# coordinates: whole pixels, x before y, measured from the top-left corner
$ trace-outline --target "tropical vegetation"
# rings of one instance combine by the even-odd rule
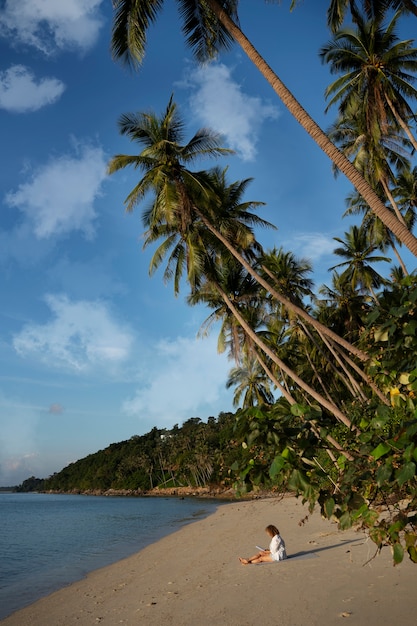
[[[145,246],[156,246],[150,265],[151,274],[164,265],[164,279],[173,281],[175,294],[188,286],[188,303],[206,305],[210,312],[200,332],[219,327],[219,351],[227,351],[234,363],[227,385],[234,388],[238,411],[230,438],[234,454],[228,458],[238,494],[263,487],[286,489],[301,495],[312,509],[319,504],[323,516],[337,518],[342,529],[360,523],[378,547],[390,544],[396,564],[405,556],[417,563],[417,413],[415,399],[417,388],[417,277],[415,268],[407,268],[400,255],[402,244],[417,256],[417,241],[413,233],[416,207],[415,122],[417,51],[412,40],[401,41],[396,27],[404,14],[417,12],[415,2],[330,1],[328,16],[333,38],[320,50],[321,58],[338,77],[326,90],[330,108],[337,105],[337,119],[326,134],[311,119],[239,29],[237,1],[181,0],[179,4],[187,40],[198,59],[207,61],[236,39],[297,119],[333,161],[335,172],[346,173],[355,188],[346,201],[349,215],[362,215],[363,221],[336,240],[335,253],[341,261],[334,264],[331,284],[314,288],[310,263],[282,249],[264,250],[259,237],[263,228],[274,228],[255,214],[262,202],[244,200],[251,180],[229,181],[227,170],[216,164],[208,171],[193,168],[201,157],[218,159],[227,153],[217,135],[204,128],[185,141],[185,126],[172,97],[163,113],[129,114],[120,117],[120,130],[140,149],[136,155],[115,155],[108,166],[110,175],[132,165],[141,176],[125,202],[129,212],[149,196],[153,199],[143,213]],[[163,1],[116,0],[112,44],[114,55],[137,67],[144,55],[148,27],[155,21]],[[391,266],[391,253],[396,257],[400,266]]]
[[[182,426],[175,425],[169,429],[159,429],[155,427],[143,435],[135,435],[128,440],[112,444],[106,448],[89,455],[71,464],[46,479],[29,478],[16,488],[17,491],[44,491],[82,493],[103,493],[110,492],[140,495],[156,489],[175,489],[186,488],[195,489],[214,485],[223,491],[231,487],[233,480],[229,466],[241,456],[241,447],[234,439],[234,413],[222,413],[216,418],[212,416],[204,423],[198,416],[186,420]]]

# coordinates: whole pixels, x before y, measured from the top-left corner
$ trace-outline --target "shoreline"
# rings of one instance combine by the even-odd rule
[[[258,623],[274,626],[278,623],[293,626],[340,624],[344,617],[357,626],[390,625],[394,622],[413,624],[416,566],[407,560],[394,568],[388,547],[372,560],[377,548],[363,533],[353,530],[339,531],[336,524],[322,519],[318,511],[309,517],[307,507],[294,497],[254,499],[222,504],[213,514],[183,527],[137,553],[113,564],[92,572],[85,578],[46,597],[0,621],[3,626],[67,626],[75,622],[80,626],[96,624],[145,624],[149,626],[207,626],[214,624],[229,626],[253,626]],[[268,541],[264,529],[270,523],[277,525],[286,543],[289,558],[284,562],[245,566],[239,563],[238,556],[250,556],[256,552],[255,544],[263,545]]]

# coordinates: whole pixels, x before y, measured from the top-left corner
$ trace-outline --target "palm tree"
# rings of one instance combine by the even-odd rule
[[[402,169],[401,173],[397,176],[395,188],[393,190],[393,194],[401,208],[406,223],[410,230],[412,229],[416,221],[417,199],[417,165],[413,169],[411,166]]]
[[[404,13],[412,13],[417,16],[417,5],[415,0],[362,0],[363,7],[369,19],[374,19],[384,15],[388,9],[399,10]],[[359,10],[355,0],[331,0],[327,14],[328,20],[328,25],[334,33],[339,29],[344,19],[348,5],[354,22]]]
[[[323,62],[330,63],[330,72],[343,74],[327,88],[325,94],[330,100],[326,110],[338,101],[339,111],[342,116],[353,107],[362,107],[365,113],[366,127],[367,133],[372,135],[376,129],[380,129],[380,134],[384,136],[392,124],[399,125],[416,150],[417,143],[407,124],[408,120],[415,120],[415,115],[406,98],[417,99],[417,91],[412,84],[415,80],[414,74],[417,70],[417,48],[412,47],[413,40],[400,41],[395,31],[400,13],[398,11],[385,28],[381,17],[367,21],[357,13],[355,29],[346,28],[336,32],[333,39],[321,48],[320,55]]]
[[[278,250],[275,246],[273,249],[263,254],[261,259],[262,269],[273,281],[274,285],[290,300],[300,306],[306,297],[312,297],[313,282],[308,276],[312,271],[311,263],[305,259],[297,259],[293,253],[288,251],[284,251],[281,246]]]
[[[221,4],[216,0],[178,0],[180,12],[183,19],[183,29],[188,45],[192,48],[197,59],[203,61],[215,58],[220,50],[230,45],[233,40],[237,41],[245,53],[265,78],[290,112],[335,164],[348,178],[368,203],[371,208],[395,235],[401,241],[417,256],[417,239],[385,206],[369,184],[329,139],[324,131],[316,124],[243,33],[237,24],[237,0],[227,0]],[[163,0],[113,0],[115,11],[111,44],[114,57],[136,67],[140,64],[145,51],[147,30],[156,19],[163,6]]]
[[[242,407],[246,408],[258,405],[274,403],[274,396],[271,390],[269,381],[266,376],[256,357],[245,355],[240,366],[236,366],[230,371],[228,379],[226,383],[226,388],[235,387],[233,402],[234,407],[238,407],[242,399]]]
[[[376,216],[375,214],[370,211],[369,207],[363,200],[361,196],[356,193],[348,195],[346,200],[347,208],[343,216],[363,214],[361,226],[367,233],[369,240],[380,250],[385,253],[388,248],[391,247],[402,269],[404,275],[408,275],[408,270],[401,256],[394,236]],[[407,224],[410,226],[409,213],[403,217]]]
[[[171,248],[172,252],[165,276],[168,280],[175,274],[177,288],[183,271],[186,267],[189,280],[195,280],[199,273],[202,259],[201,250],[213,245],[213,239],[218,240],[258,283],[287,309],[304,320],[363,361],[368,359],[367,355],[315,319],[302,307],[287,298],[257,272],[250,260],[251,251],[257,246],[252,227],[273,227],[269,223],[249,211],[262,203],[256,202],[242,203],[240,198],[250,180],[225,186],[225,171],[215,168],[209,172],[192,172],[185,167],[188,161],[196,159],[200,153],[211,156],[223,153],[209,130],[201,131],[185,146],[179,143],[183,127],[179,120],[174,103],[171,99],[164,115],[159,118],[154,114],[122,116],[120,126],[122,134],[127,131],[134,141],[145,145],[145,149],[137,156],[116,155],[110,162],[108,172],[112,173],[131,165],[144,171],[144,175],[126,199],[127,210],[131,211],[149,190],[154,190],[154,201],[142,217],[147,228],[145,235],[145,247],[163,237],[164,241],[156,251],[151,263],[151,273],[157,268]],[[163,128],[162,133],[156,130],[159,124]],[[196,245],[189,247],[191,237]]]
[[[343,267],[346,267],[345,271],[341,274],[340,279],[350,283],[353,290],[359,289],[362,292],[370,292],[376,303],[377,298],[374,292],[374,288],[379,288],[386,280],[372,268],[371,263],[379,262],[383,261],[390,262],[389,258],[373,254],[376,248],[374,244],[370,243],[367,233],[364,229],[353,225],[348,232],[345,232],[345,240],[335,237],[334,239],[342,245],[334,250],[335,254],[346,260],[330,268],[332,270]]]
[[[342,278],[338,272],[334,271],[332,275],[331,287],[323,284],[319,289],[319,298],[317,302],[318,310],[318,315],[322,320],[336,328],[338,332],[346,335],[351,341],[356,342],[363,331],[365,327],[365,321],[366,316],[370,311],[370,304],[364,295],[353,289],[351,283]]]
[[[329,135],[347,157],[351,159],[353,163],[375,190],[380,197],[389,201],[399,221],[406,224],[405,220],[394,198],[391,188],[396,181],[397,172],[401,172],[409,167],[409,155],[405,149],[410,143],[391,128],[386,134],[382,134],[381,129],[375,124],[371,132],[367,127],[365,111],[356,108],[347,112],[329,129]]]
[[[225,290],[226,286],[223,283],[223,277],[228,270],[228,263],[221,262],[221,257],[211,258],[207,256],[204,278],[198,289],[193,290],[188,300],[191,303],[211,300],[217,303],[222,301],[227,310],[231,313],[240,326],[242,331],[249,342],[256,346],[283,372],[310,397],[326,409],[339,421],[352,430],[359,432],[349,419],[331,399],[326,399],[306,382],[292,369],[277,354],[251,326],[246,319],[245,310],[241,303],[234,302]],[[226,261],[230,261],[230,257],[226,257]]]
[[[114,171],[132,163],[145,170],[145,174],[128,198],[128,208],[132,208],[139,197],[143,197],[143,190],[154,190],[154,201],[144,215],[146,231],[145,245],[163,239],[151,262],[151,271],[158,267],[173,247],[165,274],[166,279],[175,276],[177,286],[183,270],[187,267],[187,277],[193,292],[199,291],[207,280],[217,291],[218,295],[241,326],[245,334],[280,368],[298,385],[349,427],[351,423],[335,404],[325,399],[308,385],[271,350],[259,337],[236,306],[234,294],[227,294],[219,273],[225,265],[221,258],[235,258],[251,276],[293,314],[303,318],[316,329],[342,345],[361,358],[367,360],[367,356],[313,318],[301,307],[290,301],[259,275],[248,260],[254,256],[259,248],[253,233],[252,225],[268,226],[269,224],[249,211],[256,203],[240,203],[240,197],[245,187],[236,183],[226,185],[224,172],[216,168],[209,173],[200,172],[196,174],[187,170],[182,162],[182,154],[189,154],[187,149],[175,141],[175,132],[168,133],[168,139],[160,139],[159,132],[157,145],[153,148],[149,140],[149,126],[152,130],[158,122],[165,128],[164,117],[160,120],[153,116],[151,125],[146,117],[146,124],[133,133],[135,140],[146,143],[146,147],[138,157],[117,156],[110,163],[109,170]],[[166,151],[163,147],[164,141],[169,143],[169,162],[166,158]],[[162,155],[162,164],[158,163],[158,154]],[[171,111],[172,102],[166,112]],[[185,210],[186,220],[182,217]],[[225,198],[229,204],[225,206]]]

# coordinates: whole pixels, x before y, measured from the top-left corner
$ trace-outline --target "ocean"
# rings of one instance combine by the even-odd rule
[[[89,572],[131,555],[182,526],[212,513],[221,503],[216,501],[188,498],[145,497],[141,498],[43,494],[0,493],[0,619],[54,591],[82,578]]]

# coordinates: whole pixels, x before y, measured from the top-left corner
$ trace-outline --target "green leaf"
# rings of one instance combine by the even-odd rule
[[[403,328],[404,335],[408,335],[415,336],[417,327],[417,322],[416,320],[412,320],[406,324]]]
[[[258,437],[260,433],[259,429],[256,429],[252,431],[247,438],[247,442],[250,447],[253,443]]]
[[[417,549],[414,547],[416,546],[410,546],[407,550],[409,554],[411,560],[415,563],[417,563]]]
[[[393,555],[394,563],[395,565],[401,563],[403,559],[404,555],[404,550],[401,544],[402,543],[395,543],[393,547]]]
[[[275,457],[269,469],[269,475],[271,479],[275,479],[279,473],[280,473],[286,462],[285,458],[280,455]]]
[[[390,464],[386,464],[379,467],[376,473],[376,478],[377,486],[381,488],[385,483],[389,482],[392,472],[392,468]]]
[[[417,540],[417,536],[415,533],[407,532],[406,534],[405,532],[404,538],[407,549],[412,546],[415,546]]]
[[[288,488],[290,491],[294,491],[299,492],[300,490],[301,485],[300,476],[300,471],[298,470],[293,470],[293,471],[288,482]]]
[[[329,498],[329,499],[325,501],[324,506],[325,513],[327,518],[330,519],[333,513],[335,505],[335,502],[333,498]]]
[[[404,460],[408,462],[412,461],[412,459],[414,456],[415,451],[416,451],[414,443],[411,443],[404,451],[403,456]]]
[[[411,438],[417,433],[417,419],[414,423],[409,426],[406,430],[407,435]]]
[[[373,437],[373,433],[371,432],[364,432],[360,434],[358,438],[361,443],[368,443]]]
[[[377,460],[386,454],[391,450],[391,448],[387,443],[383,442],[382,442],[371,452],[371,456],[373,456],[375,460]]]
[[[343,513],[339,520],[339,525],[341,530],[345,530],[349,529],[352,525],[352,521],[349,512],[345,511],[347,512]]]
[[[296,416],[300,417],[304,416],[304,414],[308,412],[308,407],[305,406],[300,404],[295,404],[291,406],[291,413]]]
[[[346,465],[347,461],[346,457],[344,455],[340,455],[337,459],[337,464],[342,471],[343,471]]]
[[[363,518],[366,523],[369,527],[373,527],[379,516],[379,513],[376,511],[368,508],[368,510],[363,513]]]
[[[400,487],[408,481],[415,475],[416,468],[416,464],[414,462],[410,462],[405,464],[400,470],[396,472],[396,479]]]

